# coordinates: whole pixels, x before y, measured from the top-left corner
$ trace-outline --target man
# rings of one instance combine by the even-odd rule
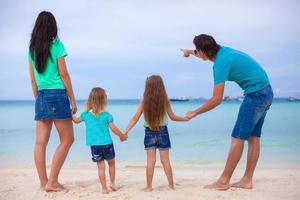
[[[252,180],[256,165],[259,157],[260,149],[260,141],[261,131],[267,111],[272,103],[273,97],[273,93],[267,75],[260,65],[256,61],[246,54],[242,52],[228,47],[220,46],[216,42],[212,36],[202,34],[195,37],[193,42],[197,50],[180,49],[186,58],[192,55],[200,58],[205,61],[208,60],[214,63],[213,68],[214,83],[213,96],[203,105],[197,109],[187,113],[187,117],[192,118],[213,109],[222,102],[225,84],[226,81],[235,81],[244,91],[244,99],[241,105],[236,123],[232,132],[231,147],[228,155],[226,164],[222,174],[216,182],[204,187],[207,188],[221,190],[226,190],[232,187],[236,187],[248,189],[252,189],[253,185]],[[241,157],[245,141],[248,141],[248,147],[247,164],[245,172],[240,181],[230,185],[230,180],[235,169]]]

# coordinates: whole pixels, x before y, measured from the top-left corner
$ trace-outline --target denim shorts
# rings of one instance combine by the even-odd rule
[[[105,160],[110,160],[115,158],[115,152],[113,144],[109,144],[107,145],[91,146],[92,161],[93,160],[95,162],[99,162]]]
[[[145,130],[144,144],[145,150],[151,149],[155,149],[157,148],[161,150],[167,150],[171,148],[171,145],[168,131],[167,126],[161,126],[158,131],[153,131],[149,128],[147,127]]]
[[[71,119],[72,117],[70,106],[69,98],[65,89],[47,89],[43,90],[38,90],[38,95],[35,102],[35,120],[57,119]]]
[[[264,121],[266,114],[272,103],[273,97],[273,92],[271,86],[268,86],[258,91],[246,94],[244,99],[240,107],[238,117],[234,128],[232,133],[232,137],[237,138],[243,140],[248,140],[250,136],[260,137]]]

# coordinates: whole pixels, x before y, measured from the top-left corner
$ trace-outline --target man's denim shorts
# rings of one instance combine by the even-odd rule
[[[236,123],[232,133],[232,137],[243,140],[248,140],[250,136],[260,137],[261,135],[262,128],[266,114],[272,103],[273,97],[273,92],[271,86],[268,86],[258,91],[246,94],[244,99],[241,105]]]
[[[145,130],[144,144],[145,150],[158,148],[160,150],[167,150],[171,148],[171,145],[168,131],[167,126],[161,126],[158,131],[153,131],[149,128],[147,127]]]
[[[99,162],[105,160],[110,160],[115,158],[115,152],[113,144],[109,144],[107,145],[91,146],[92,161],[93,160],[95,162]]]
[[[57,119],[71,119],[72,117],[70,106],[69,98],[65,89],[47,89],[43,90],[38,90],[38,95],[35,102],[35,120]]]

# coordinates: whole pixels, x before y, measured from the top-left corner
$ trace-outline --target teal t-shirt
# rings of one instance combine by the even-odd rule
[[[52,59],[49,57],[46,63],[46,68],[44,72],[40,73],[36,70],[36,64],[35,60],[29,51],[28,58],[31,62],[34,70],[34,74],[36,81],[38,89],[38,90],[47,89],[65,89],[65,87],[59,73],[58,66],[58,58],[64,57],[67,56],[67,52],[63,44],[59,39],[60,38],[57,38],[52,41],[52,44],[50,48],[50,52]]]
[[[109,122],[113,122],[113,118],[111,114],[107,112],[102,112],[100,113],[96,116],[94,116],[92,112],[82,112],[80,118],[84,121],[86,128],[86,145],[89,146],[105,145],[112,144],[113,142],[110,134],[109,127]]]
[[[244,90],[244,94],[246,94],[257,91],[262,89],[270,84],[268,77],[266,73],[260,65],[252,58],[248,55],[240,51],[227,47],[221,47],[216,56],[213,67],[214,83],[215,85],[226,81],[234,81]]]

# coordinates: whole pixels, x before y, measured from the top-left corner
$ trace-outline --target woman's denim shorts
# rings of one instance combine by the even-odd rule
[[[257,137],[261,136],[262,129],[267,112],[272,104],[273,96],[273,92],[271,86],[268,86],[258,91],[246,94],[244,99],[241,105],[236,123],[232,133],[232,137],[243,140],[248,140],[252,136]]]
[[[158,131],[153,131],[149,128],[147,127],[145,130],[144,144],[145,150],[158,148],[160,150],[167,150],[171,148],[171,145],[168,130],[167,126],[161,126]]]
[[[57,119],[71,119],[72,117],[69,98],[65,89],[46,89],[44,90],[40,90],[38,91],[38,95],[35,104],[35,120]]]

